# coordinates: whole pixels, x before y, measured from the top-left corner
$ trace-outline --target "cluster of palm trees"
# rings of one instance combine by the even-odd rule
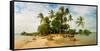
[[[72,21],[73,20],[72,16],[73,17],[70,13],[69,9],[68,8],[64,8],[64,6],[61,6],[58,11],[51,10],[49,11],[48,16],[44,16],[43,13],[39,13],[38,17],[41,18],[40,25],[38,27],[38,32],[43,35],[54,34],[64,34],[68,33],[69,34],[82,33],[83,31],[82,29],[78,30],[81,32],[76,32],[76,30],[74,29],[70,29],[70,25],[68,23]],[[81,15],[79,18],[78,16],[76,23],[79,28],[80,25],[83,29],[84,25],[84,19]],[[91,32],[89,30],[85,30],[85,32],[89,32],[87,33]]]

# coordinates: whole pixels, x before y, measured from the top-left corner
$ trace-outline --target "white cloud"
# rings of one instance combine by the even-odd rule
[[[24,31],[29,32],[36,32],[37,30],[37,28],[40,22],[40,19],[37,17],[40,12],[41,12],[45,15],[47,15],[49,10],[50,9],[46,6],[48,5],[42,4],[42,5],[38,3],[24,3],[25,5],[23,6],[25,6],[24,11],[23,9],[21,13],[16,13],[15,11],[15,32],[19,33]],[[20,4],[16,2],[15,5],[18,4]],[[16,9],[15,8],[15,10],[16,10]],[[23,3],[22,3],[22,4],[23,4]]]
[[[40,12],[42,12],[46,17],[48,14],[49,10],[51,10],[51,9],[48,5],[50,4],[46,4],[34,3],[28,3],[20,2],[20,5],[19,2],[15,2],[15,6],[17,4],[19,4],[20,8],[21,7],[24,7],[20,9],[22,10],[19,10],[22,12],[20,13],[15,12],[15,33],[19,33],[24,31],[29,32],[36,32],[39,24],[40,22],[40,18],[37,17]],[[96,20],[95,20],[91,17],[87,16],[87,14],[91,14],[91,12],[94,8],[95,10],[95,7],[83,6],[68,5],[64,5],[64,7],[70,8],[69,9],[72,15],[74,20],[70,23],[71,27],[75,29],[77,28],[78,30],[78,28],[75,22],[76,20],[79,16],[83,16],[85,20],[85,28],[88,28],[94,31],[96,29],[95,26],[96,28]],[[57,8],[53,9],[53,10],[57,11],[60,6],[61,6],[63,5],[58,5]],[[14,9],[18,11],[16,8]],[[95,29],[93,29],[94,27]]]
[[[80,16],[82,16],[84,19],[85,24],[84,27],[85,25],[84,29],[88,29],[92,31],[96,31],[96,14],[94,13],[93,15],[94,10],[96,13],[96,7],[88,6],[78,6],[72,5],[74,6],[69,6],[69,8],[71,12],[71,13],[74,17],[72,18],[75,19],[76,22],[76,19]],[[73,23],[72,23],[71,25],[76,25]],[[90,16],[89,17],[89,15],[90,15]],[[74,26],[74,27],[75,27],[76,26]]]

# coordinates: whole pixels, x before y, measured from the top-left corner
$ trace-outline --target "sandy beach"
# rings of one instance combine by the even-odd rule
[[[96,44],[96,39],[95,38],[91,38],[89,39],[88,35],[87,38],[81,38],[83,37],[80,38],[76,36],[75,35],[75,39],[78,39],[75,41],[71,41],[70,38],[61,38],[53,40],[49,40],[45,37],[41,37],[27,36],[22,36],[19,38],[17,37],[15,41],[15,49],[19,49],[30,48],[37,48],[50,47],[54,47],[63,46],[67,46],[80,45],[85,45],[92,44]],[[90,35],[90,37],[91,37],[91,36]]]

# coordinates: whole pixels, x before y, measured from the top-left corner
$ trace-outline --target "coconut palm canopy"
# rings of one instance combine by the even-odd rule
[[[61,33],[61,31],[67,31],[68,27],[70,29],[75,29],[76,31],[82,29],[84,26],[84,29],[89,29],[91,31],[95,32],[96,30],[96,7],[88,6],[71,5],[65,5],[53,4],[49,4],[33,3],[29,3],[19,2],[15,2],[15,33],[19,33],[24,31],[27,32],[37,32],[38,28],[42,26],[42,28],[39,29],[43,29],[44,27],[46,30],[47,33],[49,30],[47,30],[46,28],[50,29],[50,30],[53,29],[54,32],[57,32]],[[48,25],[49,23],[49,26],[45,26],[43,25]],[[50,27],[54,27],[55,28],[48,28]],[[43,23],[44,21],[45,23],[45,24]],[[51,32],[52,32],[51,30],[50,33]]]

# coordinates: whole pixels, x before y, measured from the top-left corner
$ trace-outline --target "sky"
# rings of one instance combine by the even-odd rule
[[[30,32],[28,33],[33,32],[37,32],[38,25],[40,24],[40,18],[38,18],[38,14],[41,13],[43,13],[46,17],[51,9],[52,10],[57,11],[58,10],[60,6],[65,6],[63,7],[68,8],[73,18],[73,21],[70,22],[70,24],[72,28],[73,29],[77,29],[75,28],[79,29],[82,27],[77,27],[76,22],[77,18],[80,16],[82,16],[84,19],[85,25],[84,29],[88,29],[92,31],[96,31],[96,7],[92,6],[86,6],[72,5],[66,5],[52,4],[46,4],[36,3],[22,2],[15,2],[14,6],[15,4],[15,10],[14,8],[15,15],[14,13],[15,17],[14,15],[15,19],[15,33],[20,33],[25,31],[26,32]]]

